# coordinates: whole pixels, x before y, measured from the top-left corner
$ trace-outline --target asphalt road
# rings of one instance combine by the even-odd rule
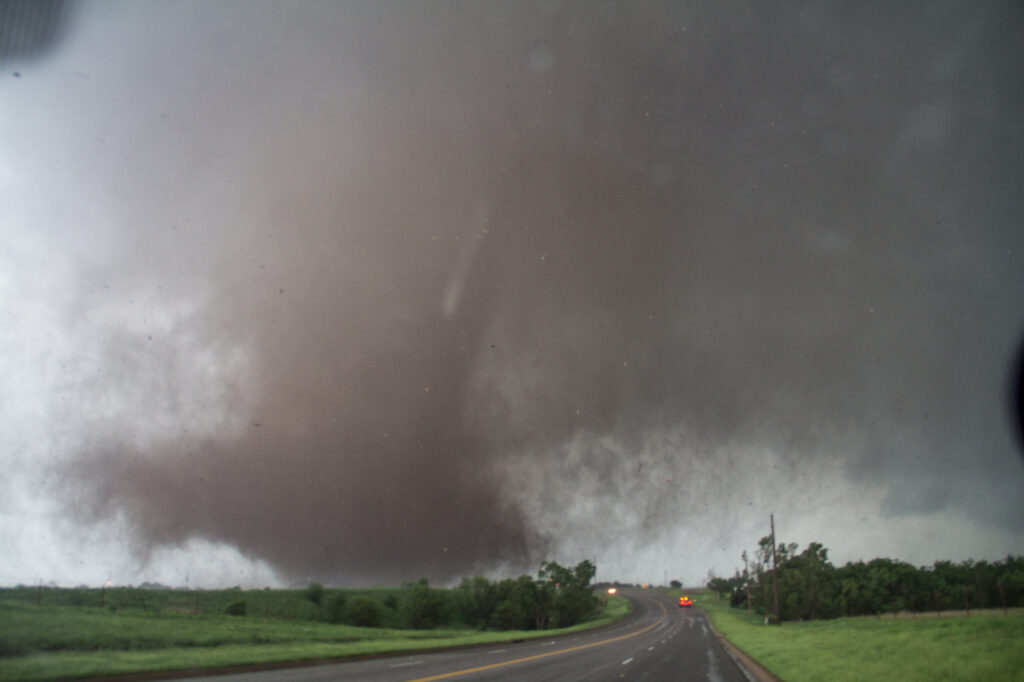
[[[638,590],[622,592],[634,603],[634,612],[623,621],[601,629],[518,643],[305,667],[218,676],[220,682],[361,680],[371,682],[425,682],[429,680],[526,680],[570,682],[576,680],[670,680],[724,682],[747,682],[745,677],[714,636],[703,612],[695,608],[681,609],[673,597]]]

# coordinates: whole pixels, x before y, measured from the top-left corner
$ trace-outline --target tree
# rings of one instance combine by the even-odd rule
[[[490,621],[490,627],[497,629],[544,629],[552,621],[552,592],[547,585],[524,575],[516,579],[502,580],[497,587],[497,597],[498,601]]]
[[[333,623],[340,623],[345,619],[346,613],[346,597],[345,593],[340,591],[331,595],[327,603],[327,621]]]
[[[243,599],[238,599],[229,603],[225,609],[225,614],[233,616],[245,616],[247,612],[247,602]]]
[[[835,576],[835,570],[827,558],[827,550],[819,543],[811,542],[802,554],[788,557],[784,565],[779,568],[783,608],[783,619],[788,620],[811,620],[823,617],[835,617],[837,608]]]
[[[572,567],[565,567],[555,562],[544,562],[539,569],[537,580],[525,575],[493,583],[483,577],[463,579],[454,598],[454,602],[466,623],[478,628],[507,629],[544,629],[553,625],[561,627],[575,624],[594,613],[601,603],[590,584],[596,572],[596,566],[587,559]]]
[[[707,588],[714,592],[721,598],[731,597],[733,593],[733,582],[728,579],[717,577],[713,577],[707,582]]]
[[[316,606],[320,606],[322,603],[324,595],[324,586],[316,582],[312,582],[304,589],[304,594],[305,598]]]
[[[588,560],[584,560],[571,569],[560,565],[556,562],[543,563],[538,576],[545,584],[545,589],[554,590],[552,618],[557,627],[564,627],[574,625],[593,613],[600,603],[590,588],[590,583],[596,573],[596,566]]]
[[[403,603],[404,614],[407,625],[415,629],[429,629],[437,627],[442,621],[442,613],[444,605],[444,600],[442,592],[431,588],[423,583],[412,586],[409,591]]]
[[[491,616],[499,603],[496,586],[486,578],[481,576],[470,578],[464,578],[459,585],[456,598],[459,609],[467,625],[482,629],[488,627]]]
[[[1010,555],[1004,561],[968,560],[958,564],[948,561],[936,561],[932,567],[917,567],[902,561],[885,558],[853,562],[836,569],[828,560],[828,551],[819,543],[813,542],[799,555],[795,544],[779,544],[776,549],[779,556],[778,575],[783,619],[816,619],[913,611],[1002,607],[1024,606],[1024,559]],[[770,613],[771,555],[771,538],[761,538],[751,572],[744,552],[744,570],[728,580],[718,578],[709,572],[708,587],[723,597],[729,596],[731,606],[740,606],[744,600],[743,592],[749,590],[750,601],[759,613]]]
[[[510,599],[500,601],[490,618],[489,623],[492,628],[498,630],[519,630],[528,629],[530,620],[529,616],[518,602]]]
[[[346,621],[351,624],[360,627],[379,627],[381,620],[381,605],[374,599],[361,595],[353,598],[349,601],[346,610]]]

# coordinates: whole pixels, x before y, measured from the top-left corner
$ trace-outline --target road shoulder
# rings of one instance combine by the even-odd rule
[[[730,656],[750,682],[782,682],[782,680],[768,671],[765,667],[749,656],[723,636],[714,625],[712,618],[707,613],[701,609],[705,615],[708,623],[714,635],[721,643],[726,652]]]

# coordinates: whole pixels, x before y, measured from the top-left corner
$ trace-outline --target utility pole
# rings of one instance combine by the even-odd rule
[[[746,594],[746,599],[748,611],[748,615],[752,615],[752,608],[750,590],[750,574],[746,551],[744,549],[742,556],[744,563],[744,579]]]
[[[781,616],[779,604],[778,584],[777,573],[777,567],[776,544],[774,526],[774,516],[772,512],[770,516],[771,530],[772,553],[773,569],[773,581],[774,603],[776,618],[776,624],[781,624]]]

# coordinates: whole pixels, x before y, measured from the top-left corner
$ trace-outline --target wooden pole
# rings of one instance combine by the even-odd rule
[[[778,589],[777,568],[776,543],[774,525],[774,514],[770,515],[772,550],[773,572],[773,581],[774,603],[776,618],[776,624],[781,624],[781,614],[780,610]]]
[[[747,598],[748,616],[752,614],[752,608],[750,590],[750,578],[748,561],[746,552],[744,550],[743,554],[744,564],[745,586]]]

